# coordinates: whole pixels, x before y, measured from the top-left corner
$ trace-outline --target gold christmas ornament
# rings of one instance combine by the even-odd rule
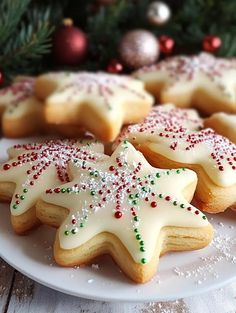
[[[153,1],[155,2],[150,3],[149,8],[148,6],[147,17],[148,21],[153,25],[162,25],[166,23],[170,18],[171,13],[170,10],[169,6],[165,3],[160,1]]]
[[[124,64],[130,68],[136,69],[146,65],[150,65],[156,62],[158,58],[159,54],[159,44],[156,38],[151,32],[143,30],[134,30],[126,33],[122,39],[119,46],[119,52],[120,58]]]

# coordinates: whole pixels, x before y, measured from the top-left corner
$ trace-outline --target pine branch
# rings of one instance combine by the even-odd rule
[[[8,43],[5,48],[5,54],[0,57],[0,63],[4,64],[4,68],[13,69],[21,67],[25,67],[29,65],[29,62],[33,61],[33,60],[41,58],[42,55],[49,52],[50,44],[49,39],[52,32],[52,28],[49,28],[46,22],[42,23],[43,22],[39,22],[35,30],[31,24],[27,25],[22,25],[20,32],[17,38],[12,38]]]
[[[30,0],[2,0],[0,4],[0,47],[2,47],[16,29],[17,27],[30,2]]]

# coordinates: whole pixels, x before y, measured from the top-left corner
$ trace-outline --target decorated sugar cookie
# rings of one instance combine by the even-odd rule
[[[143,119],[149,112],[153,103],[153,98],[144,90],[142,82],[127,76],[121,76],[103,73],[91,73],[87,72],[73,73],[51,73],[39,76],[36,81],[35,92],[39,98],[46,101],[45,114],[47,121],[52,124],[82,127],[91,132],[98,138],[105,141],[111,141],[115,139],[119,132],[122,125],[124,124],[137,122]]]
[[[42,199],[37,204],[37,214],[44,217],[48,224],[53,223],[55,217],[62,215],[66,218],[58,230],[54,250],[55,258],[58,263],[64,266],[71,266],[90,263],[96,256],[109,253],[124,272],[135,281],[143,283],[149,280],[155,273],[160,255],[168,251],[190,250],[205,247],[212,239],[212,228],[208,222],[206,216],[189,203],[194,192],[197,181],[197,177],[194,172],[183,168],[172,170],[162,170],[151,166],[142,155],[129,142],[122,142],[117,148],[110,158],[94,163],[86,162],[81,172],[81,160],[76,159],[69,165],[74,179],[70,182],[55,188],[50,188],[42,195]]]
[[[175,109],[168,106],[156,106],[142,123],[128,126],[119,137],[117,141],[118,143],[126,139],[133,143],[145,156],[153,166],[158,166],[164,168],[174,168],[184,166],[195,171],[198,175],[198,183],[194,199],[196,205],[203,210],[216,213],[224,210],[236,202],[236,195],[235,191],[236,185],[236,145],[231,142],[227,139],[216,133],[211,129],[199,129],[189,126],[188,116],[184,122],[180,117],[182,112],[188,111],[178,108]]]
[[[209,127],[213,129],[218,133],[226,137],[231,141],[236,144],[236,114],[232,114],[232,115],[221,112],[220,113],[216,113],[209,117],[204,120],[204,127]]]
[[[5,163],[1,165],[0,174],[0,200],[12,200],[10,205],[12,225],[14,229],[17,233],[21,234],[29,230],[38,223],[35,212],[35,205],[42,192],[51,187],[57,186],[69,181],[69,174],[67,166],[69,161],[74,158],[82,159],[82,165],[87,160],[93,161],[99,158],[106,157],[102,154],[103,150],[103,145],[94,141],[64,140],[56,140],[39,143],[16,145],[8,150],[9,156],[9,160]]]
[[[34,85],[35,79],[31,77],[23,77],[15,80],[12,85],[3,89],[0,89],[0,112],[2,119],[2,128],[4,136],[9,137],[22,137],[38,133],[42,130],[44,122],[43,121],[43,105],[39,100],[35,98],[34,93]]]
[[[145,67],[134,73],[134,77],[141,79],[145,84],[146,89],[155,96],[162,103],[166,103],[171,102],[180,107],[194,107],[200,110],[207,115],[220,111],[227,112],[236,112],[236,95],[235,91],[236,81],[236,59],[228,59],[218,58],[206,53],[202,53],[194,56],[177,56],[169,58],[149,67]]]

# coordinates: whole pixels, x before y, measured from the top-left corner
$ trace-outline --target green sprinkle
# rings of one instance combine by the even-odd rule
[[[20,197],[21,200],[24,200],[25,198],[24,194],[23,196],[22,194]]]
[[[84,227],[84,223],[80,223],[80,226],[81,228]]]
[[[137,234],[138,230],[137,227],[136,229],[135,227],[134,232],[136,232]]]
[[[134,197],[133,193],[132,195],[131,193],[129,196],[130,199],[133,199]]]
[[[13,207],[13,209],[17,209],[17,204],[14,204]]]
[[[128,140],[124,140],[123,143],[126,144],[128,143]]]
[[[149,182],[153,185],[155,184],[155,181],[153,180]]]
[[[177,204],[177,201],[174,201],[173,204],[175,206],[177,206],[178,202]]]
[[[182,168],[183,171],[186,171],[186,168]]]
[[[166,174],[169,175],[170,173],[170,171],[167,171]]]
[[[88,218],[87,214],[84,218],[86,221]]]
[[[163,198],[163,195],[161,194],[157,195],[160,197],[158,198]]]
[[[91,176],[94,175],[94,172],[91,171],[90,174]]]
[[[145,192],[147,192],[147,188],[145,187],[140,188]]]
[[[73,189],[69,187],[66,189],[67,193],[70,193],[72,190]]]
[[[137,234],[136,237],[137,240],[140,240],[141,239],[141,235],[139,234]]]
[[[141,252],[145,252],[146,251],[144,247],[142,246],[141,245],[140,250]]]
[[[137,205],[138,203],[138,201],[137,200],[133,200],[132,203],[132,204]]]
[[[22,190],[24,191],[22,192],[27,193],[28,191],[28,189],[26,188]]]
[[[96,193],[93,189],[90,193],[93,197]]]
[[[175,173],[180,174],[180,170],[179,169],[175,171],[177,172]]]
[[[77,229],[72,229],[71,232],[72,234],[76,234],[77,233]]]
[[[67,236],[69,235],[69,231],[67,230],[63,233]]]
[[[144,241],[142,240],[138,243],[142,246],[144,245]]]
[[[95,171],[94,174],[95,177],[98,177],[99,175],[98,171]]]
[[[156,173],[156,177],[159,178],[161,177],[160,173]]]
[[[61,188],[61,193],[65,193],[66,192],[66,188]]]
[[[183,208],[186,206],[183,204],[181,204],[180,207]]]
[[[105,182],[106,181],[105,178],[100,179],[103,181],[101,182]]]
[[[205,221],[207,219],[205,215],[202,216],[202,217]]]
[[[142,264],[146,264],[147,262],[146,258],[142,258],[141,261]]]
[[[139,198],[139,194],[138,193],[134,195],[136,196],[134,197]]]
[[[134,219],[134,221],[139,221],[139,217],[137,216],[135,216]]]
[[[79,161],[76,159],[74,159],[74,163],[77,163]]]

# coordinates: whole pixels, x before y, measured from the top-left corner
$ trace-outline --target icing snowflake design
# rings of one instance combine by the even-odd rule
[[[61,140],[52,140],[48,142],[28,144],[16,145],[8,150],[10,159],[7,163],[3,164],[0,173],[0,182],[12,182],[16,183],[16,187],[11,204],[11,212],[15,215],[20,215],[26,211],[34,205],[43,191],[52,186],[64,183],[69,181],[69,175],[67,166],[69,161],[74,158],[82,159],[82,163],[87,160],[94,161],[104,156],[98,152],[103,152],[103,145],[93,141]]]
[[[196,179],[196,174],[192,171],[184,169],[166,170],[161,170],[150,166],[141,153],[136,150],[131,144],[126,141],[120,144],[109,160],[93,163],[87,162],[79,173],[77,167],[81,168],[81,161],[75,159],[71,167],[72,175],[74,179],[69,183],[56,188],[48,189],[42,197],[44,201],[67,208],[71,212],[59,229],[59,236],[60,244],[63,249],[70,249],[75,248],[86,242],[97,234],[104,232],[109,232],[117,236],[130,252],[136,262],[143,264],[149,262],[153,255],[159,233],[162,227],[174,225],[178,226],[195,227],[206,226],[208,223],[205,215],[186,201],[182,195],[183,189]]]
[[[171,108],[170,106],[156,106],[142,124],[131,125],[124,129],[117,142],[127,139],[136,144],[140,144],[144,143],[151,144],[154,150],[158,153],[164,155],[168,158],[182,163],[201,164],[206,171],[216,184],[224,186],[232,185],[236,183],[236,145],[231,142],[226,138],[218,134],[211,129],[196,130],[202,123],[196,121],[196,129],[187,116],[187,110]]]
[[[76,99],[80,99],[83,93],[86,97],[93,94],[97,97],[101,98],[106,109],[110,110],[114,108],[115,106],[113,97],[120,93],[141,99],[145,100],[147,96],[140,88],[141,86],[139,81],[136,81],[130,77],[126,76],[111,75],[102,72],[96,73],[82,72],[78,74],[70,73],[64,73],[65,82],[60,84],[56,92],[57,93],[66,95],[67,101],[73,101]],[[57,78],[57,74],[48,74],[53,77]]]
[[[35,79],[31,78],[26,78],[15,82],[10,86],[0,90],[0,95],[1,99],[0,104],[3,105],[7,104],[12,107],[16,106],[15,107],[20,105],[20,103],[33,96]]]
[[[177,56],[169,58],[163,61],[149,67],[145,67],[139,70],[137,73],[149,72],[159,70],[164,70],[168,72],[171,77],[177,80],[179,75],[186,75],[188,80],[190,80],[194,78],[197,72],[202,72],[207,75],[210,79],[214,80],[215,76],[222,76],[222,70],[229,70],[233,69],[236,70],[236,60],[225,59],[221,58],[217,58],[210,54],[204,53],[200,53],[199,55],[189,56]]]
[[[163,78],[165,82],[164,90],[166,91],[179,83],[188,81],[192,81],[198,78],[198,74],[202,74],[210,81],[221,90],[221,94],[227,97],[235,99],[234,87],[231,81],[234,81],[236,70],[236,59],[229,59],[217,58],[210,54],[204,53],[200,53],[199,55],[189,56],[177,56],[168,58],[154,65],[140,69],[133,76],[142,79],[142,75],[146,73],[159,73],[163,72],[167,74],[167,79]],[[229,80],[228,74],[234,70],[231,80]],[[201,86],[202,79],[199,79],[199,85]]]
[[[132,125],[127,128],[125,128],[118,139],[118,142],[121,142],[127,135],[127,133],[136,133],[134,132],[143,133],[146,135],[154,136],[158,134],[162,128],[165,131],[171,131],[174,133],[184,133],[187,129],[192,130],[200,130],[203,126],[203,121],[198,115],[195,110],[187,109],[180,109],[171,104],[166,104],[161,106],[155,106],[142,123]],[[175,138],[174,135],[171,137]]]

